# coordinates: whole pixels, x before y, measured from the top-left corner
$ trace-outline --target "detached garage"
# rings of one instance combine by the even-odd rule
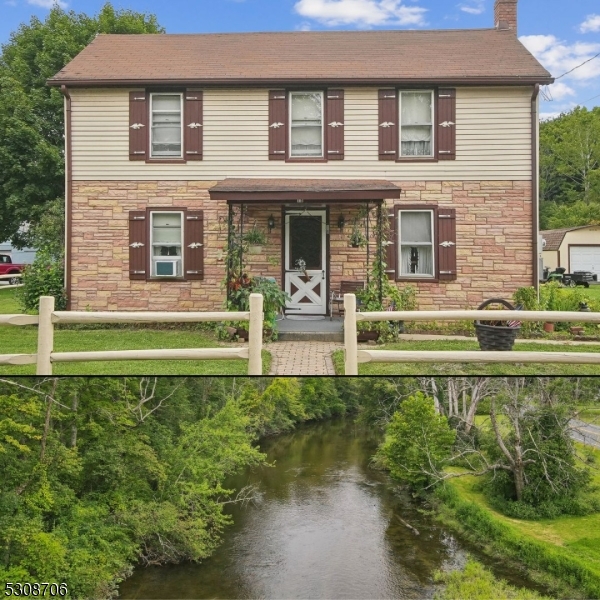
[[[596,274],[600,278],[600,225],[590,225],[577,227],[553,230],[540,231],[543,241],[542,256],[544,267],[548,267],[551,271],[559,267],[565,267],[568,274],[577,271],[588,271]]]

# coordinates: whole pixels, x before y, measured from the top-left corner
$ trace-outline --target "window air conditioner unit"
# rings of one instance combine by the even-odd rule
[[[155,273],[157,277],[177,277],[177,266],[178,260],[157,260],[155,263]]]

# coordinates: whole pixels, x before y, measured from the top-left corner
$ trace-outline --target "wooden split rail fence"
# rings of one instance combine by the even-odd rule
[[[354,294],[344,294],[345,319],[344,323],[345,375],[358,375],[358,363],[376,362],[381,363],[525,363],[600,364],[600,353],[591,353],[500,351],[415,351],[359,350],[357,342],[357,322],[402,321],[434,321],[479,320],[504,321],[508,320],[546,322],[575,322],[600,323],[600,313],[584,312],[542,311],[472,310],[410,311],[356,312],[356,298]]]
[[[0,323],[18,326],[27,325],[38,325],[38,345],[36,354],[0,354],[0,365],[6,364],[13,365],[36,364],[36,375],[51,375],[53,363],[66,362],[141,360],[207,360],[240,359],[248,360],[248,375],[262,375],[263,296],[259,294],[250,294],[250,311],[234,312],[100,312],[55,311],[54,297],[40,297],[39,315],[26,315],[22,314],[0,315]],[[54,344],[54,324],[156,323],[175,323],[214,322],[216,321],[249,321],[249,339],[248,346],[239,348],[205,348],[105,351],[67,352],[55,352],[53,348]]]

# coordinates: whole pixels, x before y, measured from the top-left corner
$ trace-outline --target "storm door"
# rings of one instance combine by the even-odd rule
[[[287,303],[286,314],[325,315],[327,306],[327,276],[326,211],[322,209],[305,209],[296,211],[286,211],[285,216],[285,290],[291,297],[291,301]]]

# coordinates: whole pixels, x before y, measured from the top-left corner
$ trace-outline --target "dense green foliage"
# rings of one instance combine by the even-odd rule
[[[26,233],[18,230],[23,222],[38,223],[50,202],[64,199],[64,100],[59,88],[46,86],[46,81],[60,70],[100,33],[160,33],[164,30],[158,25],[155,16],[124,9],[116,10],[107,2],[96,16],[65,12],[56,3],[43,22],[34,17],[12,34],[8,43],[2,46],[0,61],[0,240],[11,239],[17,245],[31,243]]]
[[[25,268],[21,279],[22,287],[17,290],[17,298],[22,309],[27,312],[38,311],[39,307],[39,300],[41,296],[54,296],[56,310],[65,310],[67,305],[67,297],[64,285],[64,263],[54,257],[45,249],[41,247],[36,254],[34,262]]]
[[[379,449],[379,453],[392,476],[417,488],[425,488],[436,482],[436,476],[447,463],[456,435],[449,425],[446,417],[436,414],[432,399],[427,397],[420,391],[402,402],[399,409],[393,416],[386,430],[385,440]]]
[[[502,580],[497,580],[490,571],[481,564],[470,558],[462,570],[436,573],[435,582],[446,584],[444,590],[434,595],[434,600],[487,600],[494,598],[501,598],[505,600],[543,600],[548,597],[542,596],[531,590],[515,588]]]
[[[540,127],[540,224],[542,229],[550,229],[600,223],[600,106],[590,110],[578,107],[572,111],[552,120],[543,122]]]
[[[0,382],[0,581],[58,581],[68,583],[71,598],[108,598],[119,581],[128,574],[137,560],[149,565],[203,559],[212,553],[229,519],[222,511],[223,503],[237,500],[225,486],[226,478],[244,468],[264,464],[264,456],[255,445],[258,436],[292,429],[297,423],[333,414],[343,414],[355,401],[336,389],[333,380],[220,378],[182,379],[130,378],[78,378],[41,380],[24,378]]]

